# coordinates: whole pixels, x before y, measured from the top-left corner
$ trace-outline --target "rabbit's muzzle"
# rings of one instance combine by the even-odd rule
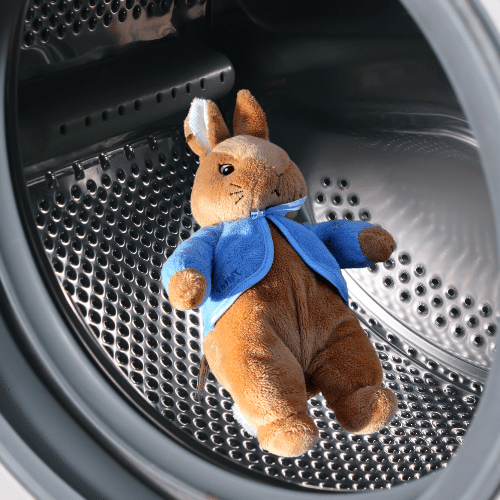
[[[252,210],[263,210],[269,207],[288,202],[293,200],[284,199],[285,192],[283,191],[281,183],[283,173],[277,173],[274,169],[264,168],[261,172],[253,189],[252,206]]]

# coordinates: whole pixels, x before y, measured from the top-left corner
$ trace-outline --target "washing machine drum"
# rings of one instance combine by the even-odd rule
[[[0,369],[0,457],[5,487],[17,487],[16,498],[189,499],[317,498],[358,489],[372,499],[434,498],[493,499],[500,485],[499,458],[500,368],[495,350],[499,316],[500,146],[500,7],[489,0],[399,2],[313,1],[304,13],[304,3],[188,0],[31,0],[3,2],[0,31],[2,120],[0,127],[0,282],[2,291]],[[234,420],[231,395],[210,374],[200,401],[195,397],[203,349],[203,327],[199,310],[179,312],[171,306],[161,280],[161,268],[177,246],[199,229],[190,209],[190,194],[199,160],[186,144],[182,124],[193,97],[215,99],[227,120],[231,116],[237,90],[249,87],[266,111],[272,141],[284,148],[305,175],[309,196],[298,217],[312,223],[340,219],[370,221],[393,233],[397,246],[390,259],[365,269],[345,270],[350,305],[374,346],[384,370],[383,384],[397,394],[399,408],[390,424],[375,434],[359,435],[342,430],[321,394],[309,400],[309,413],[319,428],[319,444],[298,458],[283,458],[268,452]]]

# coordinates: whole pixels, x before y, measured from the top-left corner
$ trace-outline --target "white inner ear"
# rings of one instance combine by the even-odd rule
[[[208,103],[206,99],[195,98],[192,103],[189,115],[189,127],[191,131],[200,144],[205,150],[207,154],[211,151],[208,140]]]

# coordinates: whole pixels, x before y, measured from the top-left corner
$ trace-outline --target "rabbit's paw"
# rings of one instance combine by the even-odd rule
[[[397,399],[394,393],[388,389],[378,386],[369,386],[358,389],[343,399],[336,401],[334,411],[338,422],[346,431],[361,434],[367,434],[375,432],[388,425],[394,415],[397,408]]]
[[[394,250],[394,241],[391,235],[386,230],[376,227],[368,227],[359,232],[359,241],[361,249],[368,260],[374,263],[377,262],[382,262],[388,259]]]
[[[177,272],[172,276],[168,284],[168,294],[170,302],[176,310],[188,310],[198,307],[202,302],[205,296],[207,287],[205,277],[195,269],[188,268]]]
[[[285,418],[279,419],[269,424],[257,428],[257,436],[262,447],[270,452],[280,456],[290,457],[299,456],[305,453],[317,443],[319,432],[313,420],[308,415],[299,413]]]

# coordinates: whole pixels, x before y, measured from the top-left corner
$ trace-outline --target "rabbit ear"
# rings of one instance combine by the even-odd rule
[[[237,95],[237,100],[233,120],[233,132],[234,136],[241,135],[249,135],[269,141],[269,133],[265,115],[261,107],[251,93],[247,90],[240,90]]]
[[[193,152],[199,156],[201,160],[206,157],[217,144],[231,137],[229,131],[217,106],[210,100],[195,98],[191,104],[190,110],[184,124],[184,129],[186,140]]]

